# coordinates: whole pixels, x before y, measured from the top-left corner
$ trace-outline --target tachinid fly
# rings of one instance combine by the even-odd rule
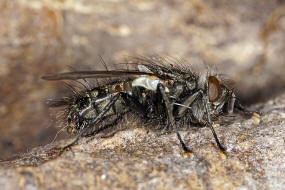
[[[182,121],[187,124],[205,126],[209,127],[220,150],[225,152],[225,148],[221,145],[212,125],[212,120],[221,115],[233,113],[234,109],[247,113],[251,113],[243,108],[237,100],[233,91],[220,79],[219,75],[209,74],[199,74],[193,71],[191,67],[176,65],[178,63],[171,63],[165,59],[160,57],[155,57],[151,58],[137,58],[132,63],[137,69],[89,71],[78,71],[62,73],[44,76],[42,78],[46,80],[76,80],[92,78],[103,79],[101,78],[119,77],[120,79],[106,84],[97,86],[92,88],[88,88],[84,91],[75,93],[73,97],[62,99],[54,102],[52,106],[65,106],[65,121],[68,133],[77,134],[77,138],[70,144],[64,148],[68,148],[77,143],[80,138],[94,135],[108,128],[113,127],[119,122],[123,115],[131,111],[148,121],[157,121],[162,127],[163,132],[171,131],[175,127],[177,123]],[[184,150],[188,151],[180,136],[177,131],[177,136]],[[111,121],[102,126],[101,125],[103,121]]]

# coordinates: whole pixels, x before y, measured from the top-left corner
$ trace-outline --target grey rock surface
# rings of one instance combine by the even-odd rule
[[[180,132],[187,145],[193,149],[194,154],[190,155],[184,154],[177,139],[175,134],[159,135],[140,127],[121,131],[108,138],[91,137],[83,139],[69,151],[61,152],[59,148],[71,141],[66,140],[43,147],[39,147],[17,159],[1,163],[0,174],[0,185],[4,190],[27,189],[283,189],[285,182],[284,176],[285,172],[285,135],[284,131],[285,117],[285,93],[275,99],[257,106],[263,113],[260,117],[254,116],[248,119],[237,116],[233,123],[229,124],[216,125],[216,131],[223,143],[227,148],[227,156],[219,153],[209,128],[190,128]],[[138,125],[130,120],[123,125]]]

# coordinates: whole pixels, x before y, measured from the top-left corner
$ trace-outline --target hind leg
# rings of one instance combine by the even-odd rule
[[[92,130],[93,130],[95,126],[96,128],[96,124],[103,120],[103,119],[105,115],[116,102],[119,98],[121,95],[121,93],[119,93],[117,94],[111,98],[109,103],[104,107],[101,113],[99,113],[97,117],[91,120],[89,124],[92,127],[87,127],[83,129],[73,142],[69,144],[63,148],[64,150],[67,149],[71,148],[74,145],[83,137],[88,136]]]

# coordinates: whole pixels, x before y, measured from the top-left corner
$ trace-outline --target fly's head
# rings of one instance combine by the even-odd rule
[[[227,87],[217,76],[209,76],[206,85],[207,98],[210,105],[211,110],[211,114],[215,115],[219,115],[223,113],[230,113],[233,111],[234,103],[235,96],[232,90]]]
[[[184,85],[184,93],[186,88],[187,92],[188,91],[186,96],[183,101],[183,105],[190,109],[190,121],[195,123],[199,123],[204,125],[209,122],[208,117],[208,113],[214,118],[218,117],[218,116],[228,112],[232,112],[234,105],[234,101],[235,97],[231,89],[228,88],[218,76],[213,76],[204,75],[200,76],[199,75],[196,85]],[[183,116],[182,115],[186,109],[181,107],[178,112],[178,116]],[[192,91],[189,92],[190,87],[195,87]],[[184,116],[189,117],[189,115],[187,114]],[[195,80],[189,80],[190,82]]]

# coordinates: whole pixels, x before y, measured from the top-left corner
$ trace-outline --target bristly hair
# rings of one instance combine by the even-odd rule
[[[138,65],[142,65],[154,67],[159,66],[165,69],[165,71],[182,73],[188,74],[187,73],[195,74],[195,71],[192,70],[192,64],[189,63],[184,60],[184,59],[167,56],[162,57],[162,56],[155,55],[153,56],[140,56],[130,57],[131,62],[129,62],[129,64]]]
[[[216,76],[220,81],[224,85],[229,89],[233,90],[233,86],[234,82],[226,75],[217,73],[218,68],[214,65],[207,64],[199,58],[194,61],[190,63],[184,59],[170,56],[162,56],[155,55],[151,56],[139,56],[129,57],[129,61],[125,63],[119,63],[128,68],[124,69],[118,69],[118,71],[131,71],[129,70],[139,71],[138,66],[142,65],[155,68],[159,66],[169,73],[176,73],[195,76],[197,79],[204,80],[199,77],[204,77],[206,80],[206,76]],[[96,87],[103,86],[110,83],[114,82],[118,82],[127,79],[131,79],[131,76],[122,76],[116,77],[104,78],[104,81],[100,82],[95,78],[97,84],[86,79],[74,80],[71,82],[63,82],[67,89],[68,88],[71,93],[69,96],[58,99],[50,100],[47,101],[47,105],[50,107],[57,107],[66,106],[72,103],[72,100],[82,97],[86,92],[91,90]],[[101,56],[100,61],[103,65],[107,72],[109,70],[106,63]],[[136,68],[129,68],[129,66],[136,66]],[[73,72],[77,69],[72,68]]]
[[[200,58],[196,57],[192,58],[191,61],[181,58],[179,58],[171,56],[164,56],[155,55],[151,56],[139,56],[129,57],[129,60],[132,60],[127,63],[121,63],[123,64],[136,65],[138,68],[138,65],[152,66],[154,67],[158,65],[159,66],[170,72],[175,72],[183,74],[190,74],[199,78],[199,77],[214,76],[218,78],[220,82],[228,88],[232,90],[234,89],[234,82],[228,75],[219,73],[218,70],[217,65],[212,64],[208,64]]]

